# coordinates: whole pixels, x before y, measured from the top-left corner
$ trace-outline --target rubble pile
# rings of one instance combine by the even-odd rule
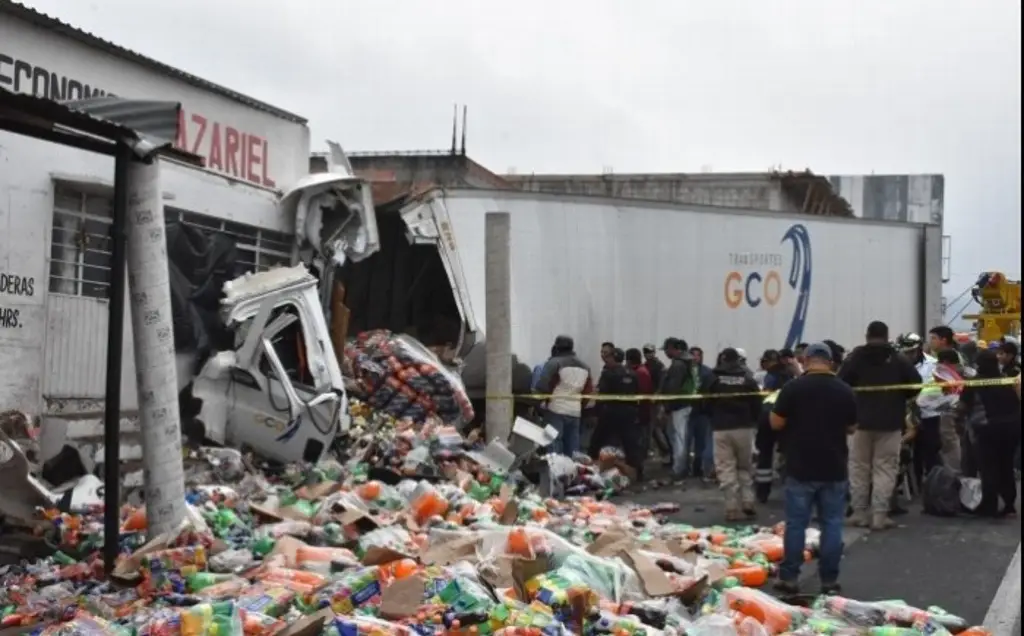
[[[987,633],[935,608],[919,609],[897,602],[864,603],[839,597],[818,598],[806,608],[789,605],[761,591],[782,556],[782,528],[698,528],[665,521],[673,506],[648,508],[617,505],[601,498],[625,482],[612,453],[594,465],[464,440],[456,430],[427,414],[422,425],[404,424],[365,403],[353,403],[353,423],[343,456],[314,465],[265,466],[233,449],[198,448],[185,458],[188,481],[188,517],[175,533],[147,537],[145,510],[127,506],[121,511],[120,562],[110,578],[102,574],[102,508],[40,512],[39,536],[56,551],[50,558],[0,568],[0,628],[45,634],[315,636],[446,634],[458,635],[665,634],[691,635],[868,634],[879,636]],[[533,473],[546,474],[558,495],[584,484],[595,496],[545,496]],[[516,429],[539,445],[544,432],[519,422]],[[807,558],[813,558],[819,536],[808,533]]]

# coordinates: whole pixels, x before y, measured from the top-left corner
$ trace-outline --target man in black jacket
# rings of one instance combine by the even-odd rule
[[[902,433],[906,416],[908,401],[917,397],[921,389],[862,391],[857,393],[858,427],[852,438],[849,463],[852,513],[851,524],[883,531],[895,525],[889,516],[891,498],[898,475]],[[893,385],[921,384],[921,376],[911,363],[897,352],[889,342],[888,326],[883,322],[875,321],[868,326],[865,345],[855,348],[839,371],[838,377],[855,389]]]
[[[752,458],[754,431],[760,413],[762,399],[759,393],[759,387],[750,370],[743,365],[738,350],[728,347],[720,355],[721,362],[713,371],[714,376],[708,389],[714,444],[714,458],[717,475],[725,497],[725,514],[727,522],[739,521],[743,516],[755,517]]]
[[[601,400],[598,405],[598,423],[591,439],[589,454],[596,460],[604,446],[620,446],[624,452],[627,463],[637,471],[638,479],[642,480],[643,460],[643,442],[638,427],[639,401],[630,399]],[[639,394],[637,377],[631,369],[623,364],[626,356],[621,349],[613,348],[606,361],[606,365],[600,377],[598,391],[599,396],[635,396]]]
[[[780,434],[771,428],[768,416],[773,404],[763,404],[759,417],[755,442],[758,453],[757,466],[755,477],[757,497],[761,503],[766,503],[770,495],[775,473],[775,453]],[[793,365],[784,363],[780,351],[766,350],[762,357],[762,366],[766,371],[763,387],[765,391],[772,392],[781,390],[788,382],[796,377]]]

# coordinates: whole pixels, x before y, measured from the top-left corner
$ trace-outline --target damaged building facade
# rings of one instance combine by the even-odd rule
[[[106,356],[113,159],[8,133],[0,133],[0,361],[0,409],[18,409],[44,418],[43,438],[99,438]],[[279,192],[308,174],[309,132],[304,119],[140,55],[9,0],[0,0],[0,89],[63,101],[105,95],[182,102],[182,114],[176,147],[204,158],[205,170],[165,160],[162,166],[162,188],[167,220],[225,234],[235,241],[239,272],[262,270],[291,262],[294,245],[294,225],[278,211]],[[136,408],[132,338],[125,335],[122,408],[128,415]],[[129,432],[134,423],[129,415],[121,426]]]

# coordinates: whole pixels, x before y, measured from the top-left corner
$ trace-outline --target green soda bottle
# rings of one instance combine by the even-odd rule
[[[271,536],[262,536],[255,541],[251,546],[251,550],[253,554],[259,557],[264,557],[274,549],[276,542]]]
[[[186,581],[189,591],[194,593],[217,584],[233,579],[233,575],[229,574],[219,574],[207,572],[197,572],[186,577]]]

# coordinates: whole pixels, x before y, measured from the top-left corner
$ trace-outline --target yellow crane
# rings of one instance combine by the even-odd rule
[[[975,321],[978,340],[990,342],[1009,336],[1020,338],[1021,314],[1021,290],[1020,281],[1010,281],[1002,272],[984,272],[979,278],[972,290],[972,297],[982,307],[979,313],[964,316],[964,318]]]

